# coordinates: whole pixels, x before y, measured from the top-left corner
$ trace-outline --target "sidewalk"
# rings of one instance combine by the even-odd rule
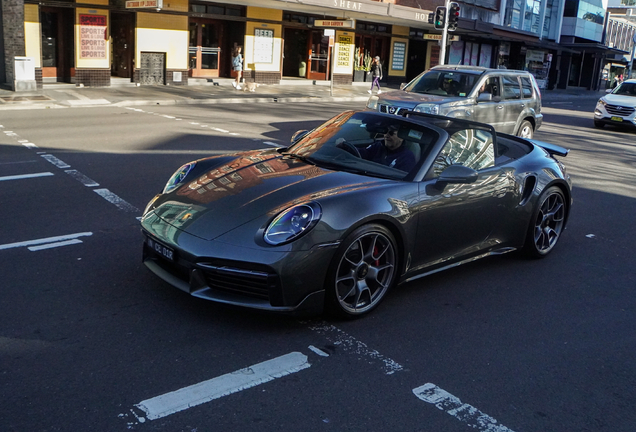
[[[210,81],[192,78],[188,86],[138,86],[126,79],[113,78],[111,87],[78,87],[74,84],[61,83],[45,84],[42,90],[31,92],[16,92],[0,89],[0,110],[7,110],[84,107],[99,106],[121,106],[210,104],[247,103],[293,103],[317,101],[326,102],[359,102],[362,109],[369,96],[368,91],[370,83],[354,83],[350,85],[335,85],[332,90],[329,81],[293,80],[283,80],[277,85],[259,85],[254,92],[244,90],[236,90],[232,85],[233,79],[215,79]],[[542,90],[543,103],[558,102],[582,98],[599,98],[604,92],[574,90]],[[400,86],[383,84],[383,91],[397,90]]]

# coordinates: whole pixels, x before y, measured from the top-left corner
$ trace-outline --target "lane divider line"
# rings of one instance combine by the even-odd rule
[[[155,420],[213,400],[295,373],[310,367],[307,356],[299,352],[291,352],[291,353],[230,373],[193,385],[143,401],[135,406],[144,412],[148,420]],[[137,418],[143,422],[142,418]]]
[[[77,180],[85,186],[88,187],[92,187],[99,186],[99,183],[98,183],[76,170],[65,170],[65,172],[75,179]]]
[[[428,383],[412,390],[415,395],[423,401],[434,405],[439,409],[465,423],[472,428],[482,432],[513,432],[512,430],[498,423],[498,421],[482,412],[476,408],[461,402],[461,400],[432,383]]]
[[[77,239],[71,239],[73,240],[68,240],[59,242],[51,243],[46,244],[37,246],[31,246],[27,248],[31,251],[36,251],[53,248],[63,246],[75,244],[83,243],[81,240]]]
[[[0,181],[5,181],[16,180],[34,178],[48,176],[53,176],[54,174],[50,172],[40,172],[42,173],[26,174],[22,175],[4,176],[0,177]]]
[[[351,352],[369,359],[371,364],[377,361],[381,361],[383,370],[386,375],[391,375],[396,372],[403,371],[404,367],[393,360],[382,355],[376,350],[371,349],[364,343],[351,336],[345,332],[332,325],[324,323],[314,325],[310,325],[309,328],[314,331],[323,336],[334,345],[346,352]]]
[[[59,236],[26,241],[6,244],[0,246],[0,250],[2,250],[20,247],[28,247],[36,245],[49,244],[51,243],[62,242],[69,240],[73,240],[85,236],[91,236],[94,234],[91,232],[83,232],[74,234]]]
[[[138,209],[121,198],[107,189],[103,188],[104,189],[94,189],[93,191],[104,198],[106,200],[117,207],[122,211],[134,213],[135,212],[139,212],[139,209]]]
[[[52,155],[48,154],[43,154],[40,156],[55,166],[61,169],[66,168],[70,168],[70,165],[69,165],[56,157]]]

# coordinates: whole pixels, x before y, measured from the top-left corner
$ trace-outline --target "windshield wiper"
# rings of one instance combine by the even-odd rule
[[[293,153],[288,152],[287,152],[280,153],[284,156],[282,157],[287,157],[299,160],[304,162],[308,164],[316,166],[316,164],[313,160],[308,157],[303,156]]]

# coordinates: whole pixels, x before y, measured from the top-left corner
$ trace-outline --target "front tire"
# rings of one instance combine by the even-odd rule
[[[602,128],[605,126],[605,122],[604,124],[603,122],[594,120],[594,126],[597,128]]]
[[[524,250],[528,256],[535,258],[542,258],[548,255],[552,251],[560,237],[563,230],[567,213],[567,204],[563,193],[560,188],[553,186],[544,191],[541,195],[537,203],[527,234]]]
[[[532,139],[534,130],[532,125],[529,120],[524,120],[521,124],[519,128],[517,136],[527,139]]]
[[[358,228],[343,241],[333,259],[325,284],[327,299],[326,307],[328,312],[341,317],[352,318],[361,316],[369,312],[377,306],[395,282],[398,274],[398,257],[395,238],[389,230],[383,226],[376,224],[368,224]]]

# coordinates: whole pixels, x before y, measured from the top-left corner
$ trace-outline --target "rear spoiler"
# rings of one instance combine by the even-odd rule
[[[551,156],[555,156],[555,155],[564,157],[568,155],[569,149],[556,145],[536,140],[531,139],[527,140],[547,151]]]

